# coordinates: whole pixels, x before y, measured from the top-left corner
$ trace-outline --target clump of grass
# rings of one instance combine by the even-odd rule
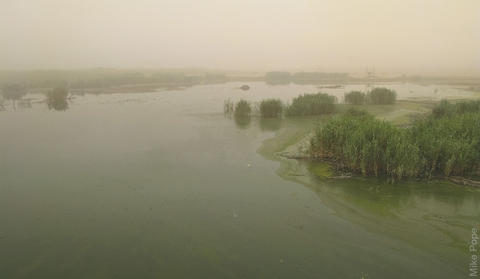
[[[379,105],[390,104],[394,104],[396,101],[396,95],[397,95],[395,91],[387,88],[375,88],[368,92],[366,97],[368,102],[369,103]]]
[[[418,154],[418,149],[406,140],[407,134],[402,130],[387,122],[381,121],[368,114],[357,116],[349,114],[343,116],[332,120],[324,126],[319,128],[311,141],[310,153],[314,156],[319,157],[325,157],[335,159],[336,163],[342,168],[365,175],[372,175],[376,176],[387,175],[395,179],[399,179],[406,176],[414,176],[417,172],[417,165],[419,161]]]
[[[49,109],[60,110],[66,111],[65,110],[69,108],[68,107],[67,97],[69,93],[68,89],[66,87],[62,86],[60,87],[56,87],[46,93],[46,99],[47,105]]]
[[[234,104],[232,100],[228,99],[224,101],[224,114],[228,114],[231,115],[234,111]]]
[[[335,112],[336,97],[323,93],[319,93],[315,94],[307,94],[301,95],[293,99],[292,103],[286,108],[286,116],[299,116],[316,115],[329,114]]]
[[[366,97],[365,93],[358,91],[350,91],[352,92],[345,93],[344,97],[345,103],[350,104],[356,105],[360,105],[365,104],[366,98]]]
[[[259,107],[261,117],[268,118],[276,117],[281,116],[283,109],[283,105],[280,99],[267,99],[266,100],[262,100]]]
[[[252,109],[250,103],[245,100],[240,100],[235,106],[234,112],[234,116],[237,117],[249,117],[252,111]]]
[[[417,177],[430,178],[438,175],[443,176],[457,175],[462,176],[474,175],[480,166],[480,110],[476,111],[476,104],[474,100],[455,107],[455,111],[443,102],[434,111],[447,107],[449,112],[440,116],[433,113],[428,117],[415,121],[411,127],[405,128],[399,128],[388,122],[378,120],[364,112],[352,110],[342,116],[333,119],[323,126],[318,128],[310,144],[310,154],[314,157],[327,158],[333,160],[338,167],[369,176],[389,176],[395,180],[407,177]]]
[[[446,176],[457,175],[461,176],[470,174],[478,169],[480,165],[480,113],[464,112],[466,113],[456,113],[446,117],[435,118],[434,116],[423,120],[417,121],[409,130],[411,139],[419,149],[420,155],[424,163],[422,170],[424,176],[431,177],[437,174],[441,174]]]

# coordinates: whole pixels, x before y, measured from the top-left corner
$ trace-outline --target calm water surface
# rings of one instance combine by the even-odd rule
[[[39,95],[33,95],[30,108],[5,109],[0,115],[0,278],[363,278],[466,278],[469,259],[467,248],[471,229],[480,219],[480,194],[477,190],[436,182],[393,185],[371,180],[326,181],[309,175],[298,181],[283,178],[276,173],[280,163],[265,158],[256,152],[264,140],[275,135],[256,120],[240,125],[222,115],[223,101],[228,98],[236,100],[242,97],[253,100],[276,96],[286,100],[301,93],[316,91],[315,86],[299,85],[269,86],[255,82],[247,93],[235,89],[239,84],[198,86],[184,90],[153,93],[75,96],[65,112],[49,111]],[[419,97],[431,97],[435,87],[396,85],[400,98],[408,99],[416,89]],[[441,87],[437,92],[442,97],[470,93]],[[346,89],[328,89],[340,97]]]

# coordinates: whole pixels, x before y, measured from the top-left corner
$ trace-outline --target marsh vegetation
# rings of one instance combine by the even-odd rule
[[[366,94],[360,91],[350,91],[352,92],[345,93],[344,98],[345,103],[355,105],[360,105],[365,104]]]
[[[317,93],[315,94],[304,94],[293,98],[292,103],[286,105],[279,99],[271,98],[262,100],[258,103],[251,103],[243,99],[235,103],[229,99],[224,101],[224,113],[230,115],[232,114],[236,117],[243,117],[250,116],[253,114],[258,115],[262,118],[272,118],[281,117],[284,115],[289,117],[302,116],[310,116],[328,114],[336,112],[337,97],[323,93]]]
[[[259,107],[261,117],[266,118],[278,117],[282,115],[283,108],[283,104],[281,100],[277,99],[267,99],[261,101]]]
[[[438,176],[469,176],[476,175],[480,166],[480,114],[478,108],[479,101],[471,101],[454,104],[445,101],[433,109],[433,113],[413,122],[411,126],[404,128],[398,127],[388,122],[376,119],[371,115],[365,112],[353,110],[331,120],[324,125],[318,127],[310,144],[310,153],[312,157],[330,160],[337,168],[347,170],[367,176],[386,176],[395,180],[414,177],[427,178]]]
[[[224,114],[230,115],[231,114],[234,112],[234,102],[229,99],[228,99],[224,101]]]
[[[396,103],[397,93],[393,90],[386,88],[380,87],[382,88],[375,88],[366,93],[359,91],[352,91],[344,94],[344,101],[346,104],[359,105],[367,104],[382,105],[391,105]]]
[[[27,87],[23,86],[22,84],[12,83],[7,83],[9,84],[4,84],[1,88],[2,98],[3,96],[2,103],[2,108],[3,106],[3,100],[10,100],[12,103],[13,108],[16,109],[16,103],[17,101],[22,99],[28,92],[28,91]]]
[[[366,96],[367,103],[380,105],[391,104],[395,104],[397,95],[395,91],[387,88],[381,87],[379,88],[375,88],[368,92]]]
[[[439,105],[435,107],[432,111],[433,117],[438,118],[447,116],[451,116],[456,114],[473,113],[480,113],[480,100],[470,101],[462,101],[455,103],[448,102],[447,100],[442,100]]]
[[[252,110],[251,104],[247,101],[243,99],[236,103],[234,111],[234,116],[237,117],[250,117]]]
[[[293,99],[291,104],[287,106],[285,112],[287,116],[301,116],[318,115],[334,113],[336,110],[335,104],[337,101],[337,97],[324,93],[318,93],[314,94],[304,94],[297,97]]]
[[[59,86],[61,87],[56,87],[46,93],[46,102],[49,109],[51,110],[51,109],[59,111],[64,111],[68,109],[68,103],[67,99],[69,92],[67,88],[63,86]]]

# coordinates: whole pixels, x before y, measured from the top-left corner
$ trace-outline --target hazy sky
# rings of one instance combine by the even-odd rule
[[[0,0],[0,69],[48,68],[119,67],[125,68],[134,67],[162,68],[169,67],[199,67],[250,70],[287,70],[362,71],[367,67],[375,67],[377,71],[466,73],[470,71],[480,72],[480,0],[253,0],[4,0]]]

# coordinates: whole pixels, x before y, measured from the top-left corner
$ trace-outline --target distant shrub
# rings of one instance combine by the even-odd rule
[[[336,97],[323,93],[319,93],[315,94],[307,94],[301,95],[293,99],[292,103],[286,108],[286,116],[297,116],[316,115],[327,114],[335,112]]]
[[[241,100],[236,104],[234,112],[235,117],[249,117],[252,111],[251,105],[246,101],[245,100]]]
[[[267,99],[266,100],[262,100],[260,104],[260,115],[265,118],[268,118],[281,116],[283,109],[283,105],[280,99]]]
[[[365,93],[358,91],[352,91],[348,93],[345,93],[344,97],[345,103],[350,104],[356,105],[360,105],[365,103],[366,96]]]
[[[65,87],[56,87],[46,93],[47,100],[47,105],[49,109],[60,110],[64,110],[68,109],[68,105],[67,98],[69,92],[67,88]]]
[[[1,90],[0,90],[2,94],[4,99],[9,100],[18,100],[23,98],[28,92],[27,88],[23,85],[19,84],[6,84],[1,87]]]
[[[396,101],[396,92],[390,89],[386,88],[373,88],[367,95],[367,101],[372,104],[380,105],[389,104],[394,104]]]

